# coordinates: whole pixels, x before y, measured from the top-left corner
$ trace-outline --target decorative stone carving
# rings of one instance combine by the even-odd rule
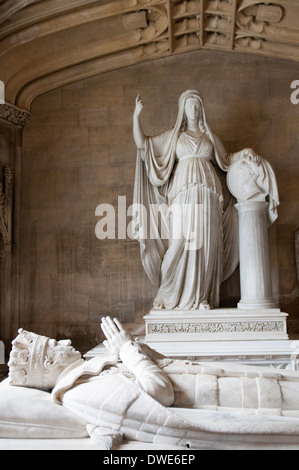
[[[209,49],[254,53],[298,61],[299,33],[298,25],[299,5],[297,1],[275,0],[271,3],[255,0],[113,0],[107,2],[97,2],[93,0],[77,0],[73,2],[63,1],[63,6],[50,1],[45,12],[37,2],[29,0],[31,8],[24,8],[21,14],[15,14],[21,7],[2,5],[3,15],[1,16],[0,47],[1,62],[8,59],[10,63],[18,64],[17,68],[11,71],[7,70],[2,78],[7,84],[7,101],[23,109],[30,110],[31,103],[36,96],[74,81],[79,77],[86,78],[114,69],[153,59],[204,48]],[[81,27],[84,35],[90,30],[90,38],[86,37],[86,41],[91,47],[81,48],[80,43],[76,44],[75,30],[81,38]],[[43,41],[44,54],[50,56],[46,62],[39,54],[39,40]],[[55,40],[58,45],[55,55],[51,48],[51,35],[55,36]]]
[[[209,1],[205,9],[204,29],[203,36],[204,34],[203,46],[210,48],[230,49],[232,46],[234,38],[234,18],[235,0],[229,0],[228,2],[220,0],[215,1]]]
[[[6,104],[4,105],[0,105],[0,119],[2,119],[16,126],[21,127],[25,127],[29,119],[30,114],[27,112],[17,108],[16,107],[11,105]]]
[[[243,3],[239,9],[238,21],[240,25],[247,29],[251,32],[255,34],[266,33],[272,33],[271,26],[273,24],[279,23],[283,17],[284,11],[282,7],[278,5],[266,5],[262,3],[258,2],[252,2],[251,6],[246,7],[246,3],[247,2]]]
[[[283,331],[284,326],[282,321],[261,322],[257,321],[245,322],[237,321],[239,322],[227,322],[223,323],[219,322],[217,323],[212,322],[210,323],[184,323],[170,324],[158,323],[149,325],[148,332],[149,334],[160,333],[172,334],[183,333],[205,333],[250,332],[260,332]]]
[[[185,344],[190,344],[213,341],[243,341],[266,340],[287,340],[286,323],[287,314],[281,313],[279,309],[261,309],[257,310],[251,309],[216,309],[211,312],[203,312],[168,310],[164,310],[152,309],[149,314],[145,316],[146,335],[145,339],[148,344],[162,345],[166,342],[177,344],[181,348]]]
[[[292,58],[298,57],[297,49],[299,41],[299,31],[295,29],[291,19],[292,15],[298,15],[298,4],[294,3],[290,6],[293,11],[291,15],[285,15],[285,9],[289,7],[283,2],[276,1],[271,4],[268,4],[259,0],[242,0],[238,6],[236,14],[235,48],[240,51],[258,51],[264,54],[277,55],[281,55],[283,50],[285,53],[285,57]]]
[[[12,218],[13,196],[13,175],[11,166],[7,165],[4,169],[4,178],[3,182],[0,186],[0,233],[2,238],[0,244],[0,258],[5,258],[6,254],[11,251],[12,245]]]
[[[148,57],[154,57],[164,55],[169,49],[169,42],[167,38],[168,20],[167,13],[165,9],[153,6],[147,10],[143,10],[137,13],[132,13],[125,15],[122,19],[125,29],[134,31],[133,24],[139,22],[135,32],[136,46],[140,46],[131,49],[131,56],[137,60]]]
[[[143,10],[143,11],[131,13],[124,15],[122,19],[122,23],[124,27],[127,31],[129,31],[141,28],[146,28],[148,25],[148,23],[145,10]]]

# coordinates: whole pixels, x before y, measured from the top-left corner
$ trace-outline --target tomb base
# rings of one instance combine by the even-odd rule
[[[287,340],[288,338],[286,322],[288,315],[276,309],[255,310],[227,308],[225,309],[219,309],[203,311],[195,311],[165,310],[152,309],[149,314],[144,317],[145,321],[145,339],[146,343],[169,342],[179,343],[184,342],[229,341],[270,340]]]
[[[145,317],[145,334],[137,333],[139,340],[148,344],[153,349],[168,357],[179,359],[206,362],[225,362],[299,370],[299,341],[295,338],[289,339],[287,334],[286,321],[288,315],[278,309],[256,310],[244,310],[236,309],[220,309],[209,311],[183,311],[151,310],[150,314]],[[107,354],[106,349],[102,343],[85,355],[86,359]]]

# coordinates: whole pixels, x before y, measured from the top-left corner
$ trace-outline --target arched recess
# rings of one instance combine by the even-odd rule
[[[240,52],[281,58],[294,61],[299,61],[299,3],[286,0],[275,0],[271,3],[257,0],[43,0],[5,0],[0,7],[0,44],[1,80],[5,82],[7,103],[29,112],[32,101],[41,94],[61,86],[108,71],[150,60],[200,49]]]

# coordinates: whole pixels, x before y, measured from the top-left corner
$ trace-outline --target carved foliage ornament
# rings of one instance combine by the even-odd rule
[[[6,104],[2,104],[4,105],[0,105],[0,119],[2,119],[8,122],[9,123],[19,127],[25,127],[29,119],[29,113],[20,109],[19,109],[14,106]]]
[[[251,32],[259,34],[265,32],[267,29],[268,25],[272,25],[280,22],[283,16],[284,12],[283,8],[281,6],[273,4],[266,4],[259,1],[249,1],[247,0],[242,3],[238,11],[238,23]]]
[[[145,5],[149,8],[144,8],[141,10],[125,14],[122,18],[122,23],[125,30],[134,34],[134,39],[136,43],[136,47],[131,50],[131,53],[136,60],[148,56],[155,56],[164,55],[169,51],[168,28],[169,23],[167,13],[165,6],[159,7]]]
[[[177,333],[215,333],[238,332],[262,332],[283,331],[283,322],[277,321],[263,322],[265,321],[254,321],[250,322],[218,322],[186,323],[168,324],[164,323],[148,324],[149,334],[156,333],[164,334]]]
[[[259,0],[243,0],[241,2],[236,15],[236,46],[240,46],[244,48],[249,48],[257,50],[264,48],[264,42],[268,43],[276,43],[279,41],[279,37],[285,35],[285,28],[278,24],[283,20],[285,11],[283,7],[276,3],[270,4],[267,2],[262,2]]]

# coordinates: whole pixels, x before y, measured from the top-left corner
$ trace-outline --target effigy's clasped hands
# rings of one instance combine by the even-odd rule
[[[110,353],[113,354],[119,355],[121,348],[125,344],[129,341],[133,341],[134,339],[128,331],[124,329],[121,323],[118,319],[114,318],[113,320],[108,316],[102,318],[101,327],[106,339],[103,343]]]

